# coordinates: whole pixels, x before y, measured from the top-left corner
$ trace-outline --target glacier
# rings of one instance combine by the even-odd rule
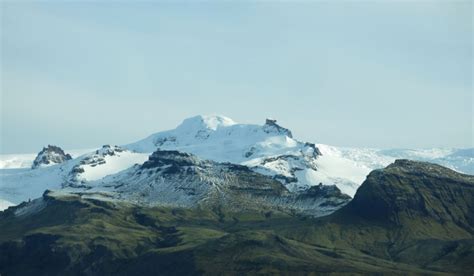
[[[218,115],[192,117],[184,120],[182,124],[171,130],[158,132],[136,142],[120,146],[111,146],[107,145],[97,149],[68,151],[74,158],[63,163],[33,170],[29,169],[36,154],[16,154],[0,155],[0,199],[2,208],[38,197],[47,189],[59,190],[68,187],[78,187],[95,183],[104,183],[112,179],[116,181],[126,170],[137,164],[143,164],[154,150],[175,150],[193,154],[202,159],[244,165],[258,173],[272,177],[282,183],[289,191],[296,192],[303,191],[320,184],[327,185],[335,185],[345,194],[352,196],[371,170],[384,167],[398,159],[408,159],[433,162],[467,174],[474,174],[474,149],[381,149],[340,147],[317,143],[300,141],[294,138],[290,130],[277,124],[276,120],[267,119],[263,125],[241,124],[227,117]]]

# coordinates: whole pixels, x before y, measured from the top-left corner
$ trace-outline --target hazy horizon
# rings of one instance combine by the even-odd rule
[[[195,115],[222,114],[240,123],[261,124],[269,117],[277,119],[279,124],[290,129],[298,140],[339,146],[383,148],[473,148],[472,41],[472,5],[471,1],[447,2],[384,2],[360,3],[336,2],[273,3],[269,2],[251,3],[224,2],[176,3],[164,2],[114,3],[16,3],[4,1],[1,5],[1,118],[0,153],[35,153],[49,143],[68,149],[90,148],[105,144],[128,144],[156,132],[175,128],[184,119]]]

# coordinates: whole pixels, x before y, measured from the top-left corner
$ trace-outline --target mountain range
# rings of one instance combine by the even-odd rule
[[[202,275],[281,274],[296,275],[321,274],[471,274],[474,269],[474,203],[473,149],[389,150],[341,148],[296,140],[290,130],[268,118],[263,125],[239,124],[224,116],[198,116],[184,120],[176,129],[159,132],[137,142],[119,146],[105,145],[98,149],[68,153],[57,146],[47,145],[34,157],[21,159],[21,168],[10,168],[15,165],[11,155],[3,160],[9,167],[0,170],[0,274],[11,275]]]
[[[106,145],[96,150],[73,151],[70,155],[64,152],[59,163],[54,159],[62,149],[49,146],[44,148],[35,159],[33,154],[25,155],[1,155],[0,184],[0,207],[5,207],[38,197],[47,189],[56,189],[67,186],[80,187],[80,183],[105,182],[116,178],[135,164],[143,164],[155,150],[173,150],[193,154],[200,159],[244,165],[258,173],[269,176],[279,181],[291,192],[304,191],[319,184],[334,185],[344,193],[352,197],[359,186],[373,169],[383,168],[397,159],[409,159],[437,163],[461,172],[474,174],[474,149],[384,150],[361,148],[345,148],[300,141],[294,138],[290,130],[277,124],[276,120],[267,119],[263,125],[238,124],[231,119],[223,116],[196,116],[185,120],[176,129],[159,132],[137,142],[120,146],[112,146]],[[39,163],[46,153],[50,155],[49,161]]]
[[[290,212],[286,209],[260,207],[250,204],[247,208],[222,201],[208,202],[195,208],[165,206],[147,207],[122,201],[100,199],[81,193],[66,193],[46,191],[41,198],[8,209],[0,214],[0,271],[6,275],[137,275],[194,275],[289,274],[293,275],[322,274],[462,274],[469,275],[474,268],[474,176],[461,174],[441,166],[430,163],[405,160],[398,160],[384,169],[376,170],[370,173],[351,201],[330,215],[318,218]],[[260,196],[281,196],[282,187],[266,178],[257,192]],[[142,169],[149,170],[167,163],[162,158],[152,158],[142,165]],[[192,155],[171,152],[156,155],[180,155],[183,163]],[[166,167],[173,173],[173,165]],[[245,206],[251,202],[244,199]],[[224,170],[230,169],[222,164]],[[251,173],[247,168],[245,174]]]

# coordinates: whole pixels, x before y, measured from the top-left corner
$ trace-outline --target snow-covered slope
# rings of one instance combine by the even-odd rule
[[[0,169],[12,169],[29,168],[33,165],[33,161],[34,161],[37,154],[32,153],[30,154],[0,154]],[[72,150],[65,150],[74,158],[75,158],[87,153],[94,151],[94,149],[74,149]]]
[[[370,170],[375,169],[382,168],[392,163],[397,159],[406,159],[436,163],[463,173],[474,175],[474,148],[459,149],[453,148],[449,149],[445,148],[419,149],[385,149],[363,148],[337,147],[320,144],[317,144],[318,148],[320,149],[324,156],[331,156],[335,158],[349,160],[361,167],[369,168]]]
[[[464,149],[442,149],[438,148],[430,149],[385,149],[363,148],[337,147],[321,144],[316,144],[322,155],[318,158],[316,162],[318,169],[313,175],[324,183],[334,183],[344,192],[351,196],[365,179],[369,172],[375,169],[383,168],[392,163],[397,159],[406,159],[436,163],[460,172],[473,175],[474,173],[474,148]]]
[[[71,186],[78,187],[87,182],[101,179],[106,176],[120,172],[132,166],[137,163],[144,163],[147,159],[149,154],[135,153],[116,146],[112,147],[107,144],[100,149],[64,162],[60,164],[34,169],[22,168],[24,169],[0,169],[0,199],[16,204],[39,197],[47,189],[53,190]]]
[[[216,116],[198,116],[187,119],[175,129],[154,134],[140,141],[124,146],[126,148],[135,152],[150,153],[157,149],[166,150],[176,150],[194,154],[203,159],[246,165],[263,174],[273,176],[284,184],[291,191],[304,190],[313,185],[319,184],[319,180],[309,177],[301,179],[297,176],[317,171],[316,161],[320,153],[314,144],[301,142],[293,138],[291,131],[278,125],[275,120],[267,119],[264,125],[239,124],[226,117],[214,115]]]
[[[318,185],[336,185],[342,192],[352,196],[371,170],[384,167],[397,159],[410,159],[434,162],[465,173],[474,174],[474,149],[436,149],[422,150],[400,149],[390,150],[334,147],[322,144],[314,144],[297,140],[289,130],[277,124],[275,120],[267,119],[263,125],[240,124],[224,116],[197,116],[185,120],[175,129],[156,133],[140,141],[120,147],[107,145],[97,150],[75,151],[68,151],[73,156],[73,160],[67,160],[63,163],[33,170],[18,167],[30,167],[35,155],[0,155],[0,199],[15,204],[38,197],[47,189],[76,188],[87,187],[92,183],[103,183],[112,179],[118,181],[128,169],[137,164],[143,164],[151,153],[158,149],[163,150],[175,150],[194,154],[201,159],[219,162],[228,162],[248,166],[254,171],[271,177],[279,181],[291,192],[301,192]]]
[[[25,168],[29,168],[31,167],[36,156],[36,154],[0,154],[0,169],[12,169]]]
[[[11,206],[12,206],[16,205],[8,201],[0,199],[0,211],[4,210]]]
[[[322,144],[315,144],[299,141],[293,137],[291,131],[278,125],[275,120],[267,120],[264,125],[239,124],[225,116],[198,116],[187,119],[175,129],[154,134],[138,142],[124,146],[133,151],[150,153],[156,149],[176,150],[195,154],[201,158],[223,162],[230,162],[248,166],[260,173],[272,176],[281,181],[291,191],[303,190],[320,183],[327,185],[337,185],[342,192],[352,196],[371,170],[384,167],[398,159],[410,159],[438,163],[461,172],[474,174],[474,149],[399,149],[387,150],[364,148],[352,148],[334,147]]]
[[[42,195],[43,192],[47,189],[61,189],[65,172],[61,165],[57,165],[38,169],[6,169],[0,170],[0,199],[16,204],[36,198]]]
[[[129,151],[117,146],[104,145],[101,149],[96,150],[95,152],[84,155],[79,158],[80,161],[75,164],[69,174],[71,177],[69,178],[70,182],[69,184],[74,184],[102,179],[106,176],[114,174],[124,170],[136,164],[141,164],[148,159],[148,154],[138,153]]]
[[[278,208],[306,213],[316,216],[326,215],[340,208],[350,200],[349,196],[343,194],[334,186],[325,186],[319,185],[300,193],[290,193],[282,183],[270,177],[257,173],[245,166],[228,163],[220,163],[213,161],[203,160],[192,154],[175,151],[157,150],[151,154],[147,161],[141,165],[136,165],[119,173],[108,176],[99,180],[86,182],[80,187],[66,187],[61,192],[79,194],[84,197],[91,197],[104,200],[120,200],[142,205],[153,206],[191,207],[204,206],[215,208],[223,208],[236,211],[251,210],[267,211]]]
[[[150,153],[154,151],[158,148],[163,149],[171,149],[195,154],[205,159],[217,161],[225,161],[235,163],[240,163],[257,158],[267,157],[286,154],[292,154],[301,150],[305,147],[305,144],[293,139],[290,131],[277,125],[275,121],[267,119],[266,124],[261,125],[238,124],[225,116],[215,116],[198,116],[186,119],[175,129],[154,134],[140,141],[124,146],[126,148],[137,152]],[[307,150],[314,150],[307,146]]]

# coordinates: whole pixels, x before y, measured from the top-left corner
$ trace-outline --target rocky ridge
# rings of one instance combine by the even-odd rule
[[[271,210],[272,208],[309,214],[316,216],[328,214],[343,206],[350,200],[349,196],[343,194],[334,186],[316,186],[306,192],[295,193],[290,191],[280,182],[271,177],[257,173],[246,166],[229,163],[220,163],[208,160],[203,160],[192,154],[169,150],[157,150],[141,165],[136,165],[120,173],[106,177],[102,180],[83,184],[81,193],[88,193],[92,194],[107,191],[111,197],[136,203],[142,205],[152,206],[197,207],[227,208],[231,210]]]
[[[52,145],[48,145],[48,146],[43,148],[38,154],[33,162],[32,166],[32,170],[40,167],[49,166],[57,164],[60,164],[68,160],[71,160],[72,158],[70,154],[66,154],[60,147]]]
[[[300,191],[305,190],[314,185],[318,185],[321,181],[312,176],[317,170],[316,160],[322,154],[315,144],[302,142],[295,139],[290,130],[279,125],[276,120],[267,119],[263,125],[256,125],[238,124],[225,116],[197,116],[185,120],[176,129],[157,133],[135,143],[125,145],[124,148],[141,153],[150,153],[158,149],[163,150],[176,150],[191,153],[202,159],[239,164],[247,166],[257,172],[268,175],[281,182],[289,191]],[[333,184],[324,182],[329,185]]]
[[[268,203],[274,194],[284,198],[287,192],[281,183],[268,177],[260,188],[254,184],[262,197],[254,197],[248,201],[235,200],[230,190],[225,201],[234,202],[231,208],[226,208],[211,196],[196,208],[183,208],[175,206],[152,206],[105,199],[86,193],[45,192],[43,197],[0,212],[0,273],[22,275],[40,274],[57,275],[72,274],[101,275],[113,273],[117,275],[155,275],[158,270],[161,275],[278,274],[361,274],[392,275],[397,274],[418,275],[451,274],[468,275],[474,270],[474,251],[473,212],[474,178],[430,163],[399,160],[385,168],[371,173],[356,194],[353,201],[328,216],[316,218],[275,208],[255,208],[251,201]],[[145,175],[149,180],[167,177],[179,179],[182,174],[201,180],[199,187],[209,196],[216,186],[222,190],[243,189],[239,193],[245,194],[246,177],[255,173],[245,167],[202,160],[193,155],[172,151],[157,151],[142,165],[135,165],[129,172],[131,177]],[[323,196],[329,193],[338,194],[337,188],[319,185],[309,189],[304,197]],[[218,176],[216,181],[209,181],[209,176],[201,172],[202,167]],[[200,190],[189,191],[191,196],[200,194]],[[248,208],[242,208],[234,203],[241,202]],[[175,186],[179,189],[195,187]]]

